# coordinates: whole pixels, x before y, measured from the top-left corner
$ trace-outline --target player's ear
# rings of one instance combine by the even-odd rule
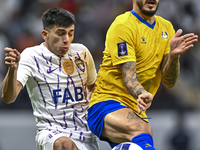
[[[42,37],[45,41],[47,39],[49,32],[46,30],[42,30]]]

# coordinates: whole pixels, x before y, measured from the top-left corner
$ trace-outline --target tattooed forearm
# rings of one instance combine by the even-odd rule
[[[136,63],[134,62],[129,62],[125,63],[121,65],[120,64],[120,69],[121,69],[125,85],[127,89],[127,90],[134,98],[138,98],[138,94],[139,95],[147,91],[143,88],[143,87],[138,81],[137,75],[136,72]]]
[[[162,71],[163,83],[166,87],[170,88],[174,86],[178,78],[180,71],[179,57],[174,58],[170,56],[170,54],[164,56]]]

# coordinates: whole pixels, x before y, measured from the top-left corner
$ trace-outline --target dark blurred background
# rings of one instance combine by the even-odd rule
[[[44,41],[41,36],[42,27],[41,16],[43,12],[52,7],[61,7],[67,9],[75,15],[76,19],[75,37],[74,42],[82,43],[87,46],[93,56],[96,66],[98,72],[102,59],[102,52],[104,49],[104,45],[106,32],[112,22],[116,16],[132,9],[132,0],[0,0],[0,78],[0,82],[1,84],[7,71],[7,68],[4,63],[4,47],[11,47],[16,49],[21,52],[25,48],[39,44]],[[166,115],[162,112],[173,112],[172,116],[176,115],[175,119],[177,122],[178,129],[185,119],[186,120],[188,113],[192,116],[199,114],[200,108],[200,42],[197,43],[195,43],[195,47],[191,49],[180,57],[181,67],[181,72],[176,86],[171,89],[168,89],[161,85],[154,99],[152,106],[148,111],[152,116],[161,115],[161,114]],[[180,28],[186,33],[192,32],[200,36],[200,0],[161,0],[157,14],[172,22],[176,31]],[[21,110],[31,112],[31,104],[25,87],[14,103],[6,105],[0,97],[0,111],[7,112],[17,111]],[[177,142],[172,142],[171,140],[170,144],[178,145]],[[194,118],[195,121],[200,122],[199,118]],[[0,117],[0,126],[3,121]],[[180,150],[174,146],[173,146],[175,150]],[[163,118],[157,121],[163,121]],[[174,130],[177,126],[173,126]],[[198,128],[198,132],[200,132],[200,128]],[[158,150],[166,150],[164,148]],[[191,138],[184,138],[185,140]],[[193,149],[196,150],[200,150],[200,146],[199,149]],[[1,142],[0,144],[0,150],[1,148]]]

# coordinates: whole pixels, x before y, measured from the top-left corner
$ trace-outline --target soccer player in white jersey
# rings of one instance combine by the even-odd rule
[[[43,13],[42,19],[44,28],[42,35],[44,42],[39,45],[27,48],[20,54],[16,49],[8,48],[4,49],[6,53],[5,58],[5,63],[8,67],[8,72],[2,84],[2,97],[6,104],[14,102],[22,88],[26,85],[28,93],[32,103],[33,111],[37,124],[37,130],[36,141],[38,150],[98,150],[99,148],[97,140],[95,135],[93,135],[88,126],[87,121],[87,112],[89,96],[93,90],[96,79],[96,71],[93,59],[89,51],[84,45],[76,43],[72,43],[74,37],[75,23],[75,19],[73,15],[66,10],[59,8],[52,8]]]

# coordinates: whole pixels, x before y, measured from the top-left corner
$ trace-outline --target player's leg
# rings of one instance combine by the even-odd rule
[[[106,101],[100,102],[94,105],[88,109],[88,124],[92,132],[99,137],[100,141],[101,140],[107,141],[110,145],[112,147],[124,142],[129,142],[136,136],[145,133],[149,134],[150,136],[152,135],[152,131],[150,125],[137,116],[134,112],[127,107],[122,105],[119,102],[111,100],[110,101]]]
[[[102,137],[106,137],[107,138],[111,141],[115,143],[131,142],[136,144],[142,148],[142,150],[155,150],[153,142],[152,133],[152,131],[150,125],[144,121],[132,112],[133,111],[127,108],[123,108],[115,111],[107,115],[104,120],[104,127],[102,133]]]
[[[38,132],[36,136],[36,141],[38,150],[69,150],[67,149],[72,150],[78,150],[78,149],[75,143],[63,133],[61,132],[57,132],[56,135],[54,131],[45,130],[41,130],[43,131]]]
[[[55,141],[53,146],[53,150],[78,150],[77,146],[75,144],[70,138],[66,137],[61,137],[56,140]]]
[[[143,133],[147,133],[151,135],[152,135],[152,131],[150,125],[137,116],[131,109],[127,108],[124,108],[117,110],[110,113],[105,116],[104,121],[104,125],[103,130],[101,136],[105,138],[107,138],[111,141],[115,143],[129,142],[133,139],[132,138]]]
[[[144,134],[140,134],[132,138],[131,142],[136,144],[140,146],[143,150],[154,150],[156,149],[152,146],[154,146],[153,139],[151,135],[146,133],[142,133]]]

